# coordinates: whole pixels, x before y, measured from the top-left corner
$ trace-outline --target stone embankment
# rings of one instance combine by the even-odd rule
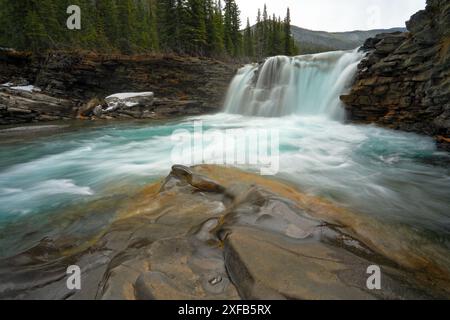
[[[351,121],[367,123],[372,123],[391,128],[434,136],[440,147],[450,150],[450,2],[445,0],[428,0],[426,9],[415,14],[407,24],[408,32],[404,33],[380,34],[374,38],[368,39],[362,49],[367,52],[366,58],[360,63],[356,80],[350,93],[341,97],[342,101],[347,105]]]

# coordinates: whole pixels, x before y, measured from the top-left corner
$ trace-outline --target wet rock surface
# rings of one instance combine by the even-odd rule
[[[431,275],[428,271],[408,269],[377,253],[352,235],[352,229],[332,222],[345,212],[322,200],[302,194],[286,184],[237,170],[213,166],[201,166],[190,168],[176,166],[165,180],[147,187],[135,196],[120,203],[119,212],[113,222],[96,235],[77,244],[63,237],[38,241],[35,246],[18,255],[0,260],[0,297],[26,299],[262,299],[374,299],[433,298],[448,297],[448,282],[431,282],[420,276],[421,272]],[[82,268],[82,291],[69,291],[66,287],[66,267],[75,264]],[[382,290],[367,290],[367,267],[378,264],[383,271]]]
[[[391,128],[421,133],[434,136],[440,147],[450,150],[450,25],[450,2],[443,0],[428,0],[426,9],[415,14],[407,24],[408,32],[404,33],[381,34],[367,41],[361,49],[367,52],[367,57],[360,63],[356,80],[350,93],[340,98],[347,105],[351,120],[358,122],[370,122]]]

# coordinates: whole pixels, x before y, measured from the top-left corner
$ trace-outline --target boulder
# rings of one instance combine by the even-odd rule
[[[100,99],[96,98],[89,100],[86,104],[82,105],[78,110],[78,117],[88,117],[92,115],[99,116],[100,112],[99,113],[99,108],[102,109],[102,105],[103,103]]]
[[[140,93],[120,93],[109,96],[105,98],[105,103],[106,101],[107,107],[106,112],[113,112],[119,109],[127,109],[135,107],[150,107],[153,105],[154,97],[154,92],[142,92]]]

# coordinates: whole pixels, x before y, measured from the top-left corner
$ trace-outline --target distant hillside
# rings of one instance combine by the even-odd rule
[[[356,48],[362,45],[365,41],[367,39],[381,33],[388,33],[400,31],[405,32],[406,28],[379,29],[375,30],[364,31],[336,32],[332,33],[321,31],[314,31],[301,28],[293,25],[291,28],[294,39],[299,44],[300,53],[304,54],[338,50],[348,50]]]

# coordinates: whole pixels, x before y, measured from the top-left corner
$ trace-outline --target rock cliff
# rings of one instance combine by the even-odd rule
[[[87,110],[94,99],[98,101],[112,94],[123,92],[132,92],[151,91],[155,93],[155,101],[149,113],[154,118],[160,118],[212,112],[219,110],[228,86],[235,73],[238,66],[232,63],[226,63],[210,59],[187,57],[165,56],[120,56],[59,52],[54,52],[44,56],[34,56],[9,50],[0,50],[0,84],[11,82],[24,81],[41,89],[39,100],[63,99],[72,103],[72,109],[68,117],[74,117]],[[15,92],[7,88],[0,88],[0,124],[12,124],[56,118],[55,113],[61,118],[67,117],[67,113],[59,114],[56,109],[49,113],[33,107],[34,103],[13,106],[27,112],[28,116],[24,117],[15,112],[8,111]],[[118,115],[119,119],[124,117],[135,118],[135,113]],[[33,98],[29,93],[28,98]]]
[[[360,63],[356,80],[350,93],[341,97],[348,108],[350,120],[358,122],[372,123],[396,129],[420,133],[434,136],[441,147],[450,150],[450,2],[445,0],[428,0],[426,9],[415,14],[407,23],[408,32],[402,33],[380,34],[374,38],[368,39],[361,49],[367,52],[366,58]]]

